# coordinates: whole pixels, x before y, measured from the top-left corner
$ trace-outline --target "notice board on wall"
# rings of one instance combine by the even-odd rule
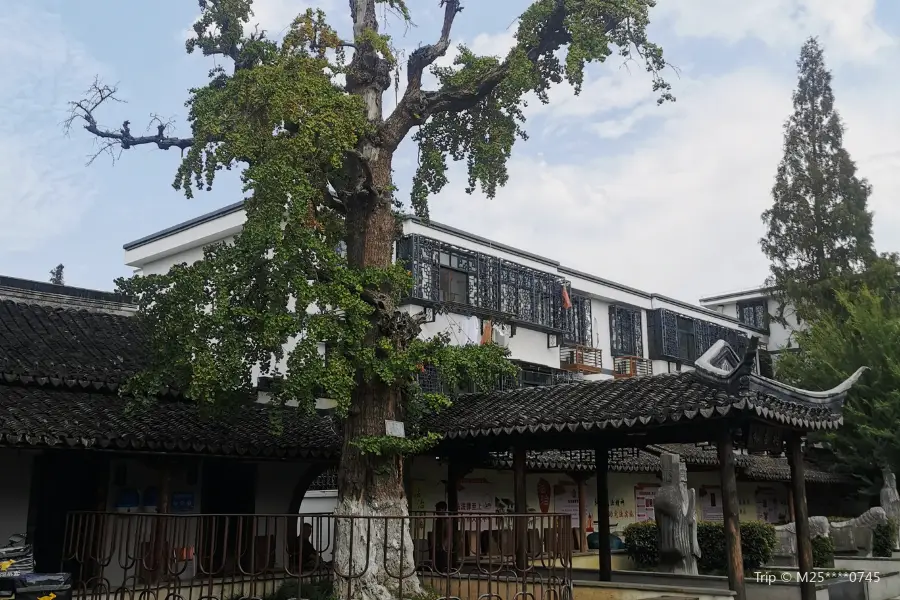
[[[634,487],[635,501],[635,517],[637,522],[650,521],[655,519],[655,511],[654,506],[655,496],[659,488],[658,485],[639,484]]]

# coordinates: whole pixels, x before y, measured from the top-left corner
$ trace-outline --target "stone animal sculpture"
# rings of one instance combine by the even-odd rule
[[[697,537],[696,502],[696,490],[687,488],[687,474],[686,467],[678,454],[662,453],[660,457],[663,483],[656,495],[654,505],[659,534],[659,558],[661,567],[672,573],[698,575],[698,560],[701,554]]]
[[[871,557],[873,548],[873,531],[876,526],[887,523],[887,516],[885,510],[880,507],[873,507],[858,517],[846,521],[831,523],[831,529],[830,534],[834,541],[836,552],[860,554],[867,557]]]
[[[830,523],[826,517],[818,516],[809,518],[810,540],[819,537],[831,537],[834,541],[836,552],[846,552],[861,553],[866,556],[870,556],[872,551],[873,531],[876,526],[887,522],[886,512],[880,507],[873,507],[858,517],[840,522]],[[787,524],[775,527],[778,546],[775,555],[790,556],[796,556],[797,552],[796,537],[796,524],[792,522]]]
[[[796,522],[791,522],[787,524],[776,526],[777,548],[775,554],[785,556],[796,556],[797,552],[796,535]],[[829,537],[830,526],[826,517],[821,517],[815,516],[808,519],[810,534],[810,539],[814,539],[818,537]]]
[[[894,526],[898,528],[894,533],[895,537],[894,544],[894,550],[900,550],[900,493],[898,493],[896,478],[894,472],[884,468],[883,473],[884,483],[880,493],[881,505],[885,512],[887,517],[894,520]]]

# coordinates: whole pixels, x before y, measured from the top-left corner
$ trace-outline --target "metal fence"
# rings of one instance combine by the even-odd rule
[[[349,517],[330,515],[178,515],[81,512],[68,515],[62,570],[73,574],[75,599],[118,600],[313,600],[387,597],[400,599],[517,600],[570,600],[571,594],[572,528],[569,514],[417,513],[400,517]]]

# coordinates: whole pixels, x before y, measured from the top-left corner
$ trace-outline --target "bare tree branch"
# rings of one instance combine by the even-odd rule
[[[152,115],[150,125],[156,127],[156,133],[142,136],[131,135],[130,121],[125,120],[119,130],[102,129],[98,124],[95,112],[103,103],[123,101],[116,96],[117,88],[102,83],[96,78],[82,100],[70,102],[70,113],[64,124],[64,129],[68,133],[76,121],[83,122],[83,128],[100,140],[100,149],[89,159],[89,164],[105,151],[117,159],[116,151],[127,150],[135,146],[154,144],[160,149],[167,150],[174,147],[183,151],[194,143],[194,138],[179,138],[166,135],[166,131],[171,127],[171,121],[164,121],[157,115]]]
[[[411,53],[407,63],[407,74],[408,86],[405,94],[415,93],[421,89],[421,80],[425,69],[431,65],[439,58],[445,55],[450,46],[450,34],[454,20],[457,14],[463,10],[460,0],[441,0],[440,5],[445,8],[443,23],[440,38],[436,43],[421,47]]]
[[[509,57],[494,69],[484,74],[474,86],[463,88],[447,88],[436,91],[424,91],[419,88],[408,88],[402,100],[384,123],[381,129],[382,139],[388,149],[395,149],[406,136],[412,127],[425,123],[430,116],[437,113],[450,111],[457,112],[468,109],[477,104],[492,92],[508,75],[511,65]],[[543,30],[536,45],[526,49],[526,56],[535,65],[540,57],[559,48],[570,41],[569,36],[565,29],[566,8],[564,0],[556,0],[556,5]],[[448,15],[451,8],[446,0],[444,26],[449,29],[452,24],[455,13]],[[607,26],[607,31],[611,31],[619,24],[611,21]]]

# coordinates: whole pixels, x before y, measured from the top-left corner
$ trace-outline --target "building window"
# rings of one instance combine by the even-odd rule
[[[684,316],[667,309],[657,309],[648,312],[649,359],[654,360],[664,360],[691,363],[704,353],[718,340],[725,340],[740,357],[747,350],[748,338],[745,332],[727,327],[711,322]]]
[[[696,358],[696,350],[694,326],[694,319],[677,316],[677,322],[678,359],[679,358],[686,362],[693,362]]]
[[[440,280],[440,298],[441,302],[449,302],[461,304],[468,304],[468,276],[464,273],[460,271],[442,266],[439,268]]]
[[[572,308],[565,311],[565,320],[566,328],[565,341],[569,343],[589,347],[593,347],[591,299],[588,297],[573,295],[571,297]]]
[[[616,306],[609,306],[611,352],[613,356],[632,356],[643,357],[643,336],[641,310],[633,308]]]
[[[738,318],[741,323],[750,327],[763,330],[767,328],[767,303],[765,299],[738,303]]]
[[[406,235],[398,242],[397,259],[412,274],[414,282],[408,300],[420,301],[424,304],[444,302],[469,305],[480,316],[518,321],[535,326],[539,329],[562,333],[565,329],[565,310],[562,305],[562,289],[570,284],[558,275],[533,269],[523,265],[419,235]]]

